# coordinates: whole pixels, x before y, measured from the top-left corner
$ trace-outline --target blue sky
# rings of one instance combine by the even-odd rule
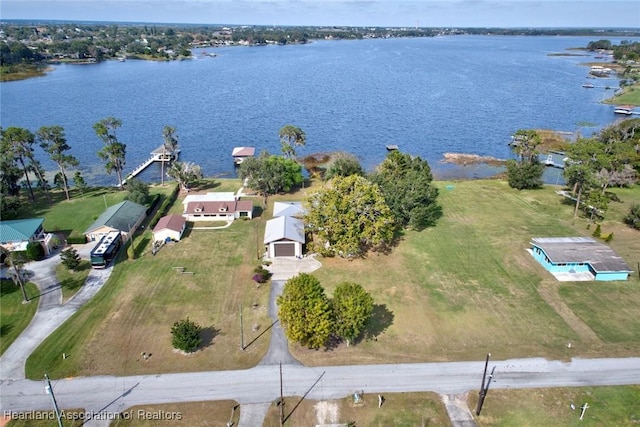
[[[0,18],[5,19],[49,19],[79,21],[105,21],[224,24],[269,25],[323,25],[456,27],[640,27],[640,1],[635,0],[283,0],[1,0],[0,5]]]

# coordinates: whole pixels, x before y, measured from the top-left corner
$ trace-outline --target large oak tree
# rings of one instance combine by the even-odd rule
[[[428,162],[417,156],[413,156],[399,151],[391,151],[379,166],[375,173],[371,175],[371,180],[379,186],[387,204],[391,210],[397,225],[404,227],[409,227],[419,230],[429,226],[433,226],[442,215],[441,207],[437,202],[438,191],[433,184],[433,176]]]
[[[394,237],[395,224],[393,214],[386,203],[383,195],[378,186],[365,178],[357,175],[352,175],[347,177],[337,177],[328,182],[324,187],[310,194],[307,201],[307,214],[304,219],[307,226],[314,234],[314,239],[310,245],[315,250],[326,256],[333,256],[337,255],[346,258],[363,256],[368,250],[383,250],[388,248]]]
[[[317,349],[326,345],[333,331],[333,321],[330,301],[326,296],[324,290],[316,277],[305,273],[302,273],[286,281],[282,294],[277,299],[279,310],[278,315],[284,331],[288,339],[312,349]]]

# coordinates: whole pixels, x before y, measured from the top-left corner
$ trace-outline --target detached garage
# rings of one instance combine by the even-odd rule
[[[301,220],[292,217],[282,216],[267,221],[266,225],[264,241],[269,258],[286,257],[301,257],[303,253],[303,244],[305,243],[304,224]]]
[[[154,241],[165,241],[169,240],[176,241],[180,241],[181,238],[186,226],[186,222],[185,218],[179,215],[168,215],[161,218],[153,230]]]

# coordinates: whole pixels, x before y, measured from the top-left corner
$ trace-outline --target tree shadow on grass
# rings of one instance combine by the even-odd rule
[[[200,336],[202,340],[201,344],[199,348],[201,350],[207,347],[212,345],[214,340],[216,336],[220,334],[220,330],[212,326],[201,329]]]
[[[83,286],[85,280],[81,280],[76,278],[67,278],[60,283],[61,288],[71,292],[75,292]]]
[[[384,332],[393,324],[394,316],[393,312],[389,310],[385,304],[375,304],[373,308],[373,313],[363,334],[362,338],[366,340],[377,339],[377,336]]]
[[[145,234],[141,239],[137,239],[136,243],[135,241],[134,256],[135,258],[139,258],[143,254],[149,243],[151,239],[151,237],[147,234]]]
[[[3,324],[1,325],[0,326],[0,337],[4,337],[9,334],[12,329],[13,329],[13,325],[11,324]]]

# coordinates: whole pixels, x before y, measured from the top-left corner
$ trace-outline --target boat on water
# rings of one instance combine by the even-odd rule
[[[633,106],[629,105],[621,105],[614,108],[614,114],[618,114],[629,115],[633,114]]]
[[[593,84],[589,83],[586,83],[581,86],[584,88],[594,88],[595,86]]]
[[[397,144],[389,144],[385,146],[388,151],[391,151],[398,150],[398,148],[399,148]]]

